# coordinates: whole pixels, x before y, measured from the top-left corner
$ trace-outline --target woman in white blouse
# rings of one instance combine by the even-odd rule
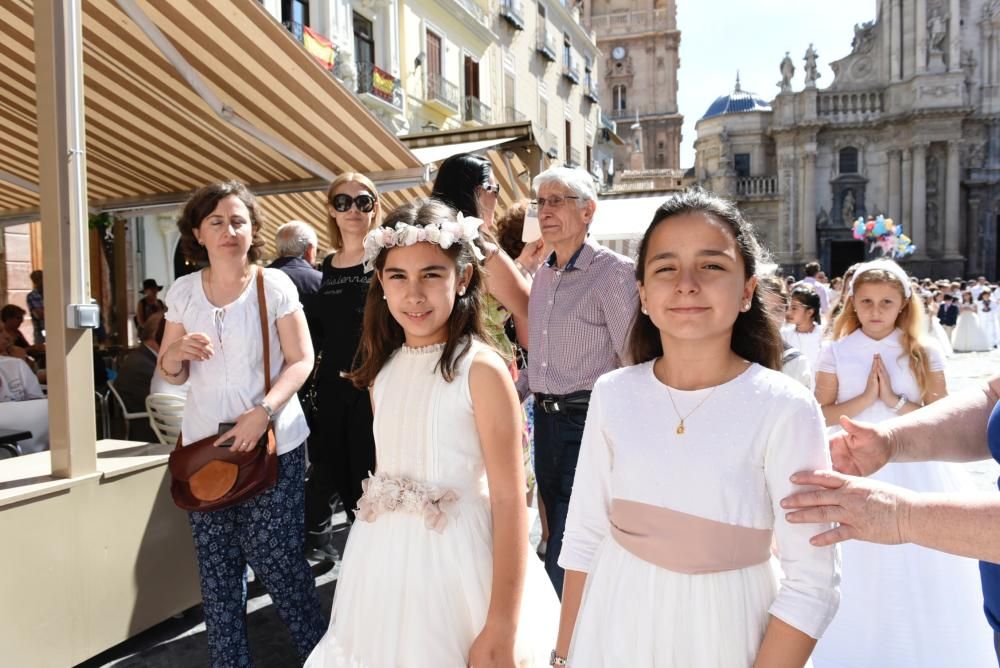
[[[206,269],[177,279],[166,296],[168,310],[158,367],[167,382],[177,385],[190,381],[182,425],[182,441],[185,445],[218,433],[217,446],[232,437],[232,448],[246,452],[256,447],[269,422],[273,422],[279,463],[279,479],[274,487],[237,505],[217,511],[189,513],[198,559],[211,666],[252,665],[246,630],[246,570],[248,563],[270,594],[295,643],[303,661],[325,632],[326,624],[315,590],[313,577],[304,553],[304,442],[309,432],[296,393],[313,367],[313,350],[296,289],[284,272],[253,265],[260,253],[260,215],[252,194],[239,182],[209,184],[194,194],[187,204],[178,223],[183,251],[189,260],[209,262]],[[256,288],[256,272],[263,272],[270,349],[271,389],[265,396],[260,317]],[[236,423],[230,429],[221,423]]]
[[[752,229],[732,203],[696,189],[670,198],[658,209],[642,241],[636,268],[641,304],[631,335],[631,356],[638,364],[606,374],[595,385],[588,413],[559,565],[566,569],[561,624],[552,665],[567,660],[575,668],[618,666],[670,668],[777,666],[806,666],[815,641],[834,617],[838,603],[837,552],[808,543],[816,528],[788,524],[778,502],[793,486],[788,477],[798,470],[830,467],[820,410],[805,387],[779,372],[782,347],[776,324],[765,310],[755,274],[761,252]],[[784,571],[779,583],[771,562],[773,539]]]

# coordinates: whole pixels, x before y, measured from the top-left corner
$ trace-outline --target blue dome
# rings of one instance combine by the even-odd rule
[[[718,97],[710,106],[703,116],[702,120],[725,114],[736,113],[743,113],[763,111],[771,111],[772,107],[767,101],[753,93],[748,92],[741,89],[738,76],[736,86],[731,93]]]

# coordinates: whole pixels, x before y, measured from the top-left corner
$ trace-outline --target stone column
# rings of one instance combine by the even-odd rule
[[[915,70],[918,74],[926,71],[927,61],[927,27],[926,0],[916,0],[915,15]]]
[[[958,141],[950,141],[948,145],[946,176],[945,209],[945,256],[950,258],[960,256],[959,250],[961,225],[960,190],[961,175],[960,170],[960,150]]]
[[[892,40],[893,36],[891,31],[893,7],[893,0],[880,0],[881,9],[879,14],[880,18],[880,24],[879,28],[882,36],[881,47],[881,54],[882,62],[888,65],[891,70],[892,56]]]
[[[960,49],[961,45],[960,34],[961,27],[960,25],[960,0],[950,0],[949,7],[948,50],[949,54],[948,67],[949,71],[956,72],[960,70]]]
[[[900,213],[901,221],[906,225],[904,229],[909,231],[908,236],[912,237],[912,194],[913,190],[912,183],[912,151],[909,147],[901,150],[901,208]]]
[[[888,177],[888,185],[886,195],[886,210],[885,215],[892,218],[897,221],[904,222],[902,218],[901,194],[900,190],[901,164],[901,152],[897,149],[890,149],[888,152],[888,165],[887,169]]]
[[[901,62],[902,58],[901,37],[901,26],[902,8],[899,0],[890,0],[889,4],[891,8],[889,42],[890,40],[890,65],[889,80],[893,82],[901,80]]]
[[[810,144],[805,147],[804,157],[803,200],[802,223],[802,250],[804,258],[809,261],[817,257],[817,231],[816,227],[815,176],[816,148],[814,144]]]
[[[926,216],[926,150],[928,145],[924,143],[917,143],[912,146],[912,208],[908,235],[917,246],[918,254],[923,255],[927,253]]]

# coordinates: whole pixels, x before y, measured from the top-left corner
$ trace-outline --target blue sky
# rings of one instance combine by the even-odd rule
[[[854,25],[874,19],[877,11],[876,0],[797,1],[789,0],[677,0],[677,22],[681,33],[678,101],[679,111],[685,116],[681,149],[681,167],[688,168],[694,165],[695,124],[715,98],[731,90],[739,69],[742,88],[771,101],[777,93],[780,77],[779,64],[787,50],[795,63],[793,90],[802,90],[804,77],[803,56],[811,41],[818,52],[821,66],[818,87],[825,88],[833,81],[833,74],[828,63],[850,53]]]

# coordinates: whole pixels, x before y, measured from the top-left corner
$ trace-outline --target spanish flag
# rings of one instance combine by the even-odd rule
[[[314,31],[307,26],[303,26],[303,34],[302,38],[305,49],[314,56],[325,69],[332,70],[334,66],[336,51],[332,42],[324,36]]]

